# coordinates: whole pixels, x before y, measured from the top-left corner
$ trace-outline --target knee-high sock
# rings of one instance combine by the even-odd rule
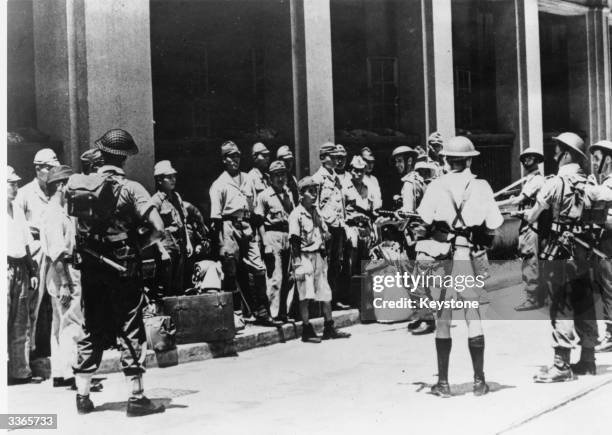
[[[479,335],[477,336],[468,338],[468,344],[473,366],[474,374],[475,378],[484,379],[484,374],[483,370],[484,364],[484,348],[485,346],[484,335]]]
[[[128,393],[130,397],[141,398],[143,395],[143,382],[142,375],[126,375],[126,380],[128,389]]]
[[[439,382],[448,382],[448,376],[449,358],[451,350],[452,344],[452,338],[435,338],[438,366],[438,378]]]

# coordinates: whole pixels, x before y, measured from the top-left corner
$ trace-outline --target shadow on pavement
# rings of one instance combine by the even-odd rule
[[[116,411],[125,412],[127,405],[127,400],[122,402],[107,402],[99,406],[95,406],[94,412],[111,411]],[[151,401],[157,405],[162,403],[166,409],[179,408],[187,408],[187,405],[172,404],[172,399],[164,397],[165,398],[152,398]]]
[[[450,384],[451,393],[452,397],[456,397],[461,396],[468,394],[472,394],[473,390],[473,382],[468,382],[460,384]],[[490,388],[489,394],[497,392],[506,389],[513,388],[517,387],[513,385],[509,385],[501,384],[496,382],[486,381]],[[430,388],[434,385],[424,382],[415,382],[412,384],[419,387],[415,392],[422,392],[430,395]]]

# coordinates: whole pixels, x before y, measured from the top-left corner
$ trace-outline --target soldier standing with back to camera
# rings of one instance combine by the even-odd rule
[[[586,250],[571,242],[567,235],[582,233],[584,229],[582,218],[587,178],[581,166],[586,161],[585,144],[579,136],[573,133],[565,132],[554,138],[556,142],[555,157],[559,167],[557,175],[548,177],[537,195],[534,207],[526,212],[525,217],[529,223],[534,223],[544,210],[551,209],[553,222],[550,235],[543,247],[543,269],[551,291],[551,301],[550,314],[553,330],[554,362],[552,366],[534,375],[534,381],[540,383],[564,382],[574,379],[574,374],[596,374],[594,348],[597,343],[597,326],[594,312],[593,291],[589,277],[589,263]],[[580,339],[581,351],[580,362],[570,366],[570,355],[574,339],[574,327]]]
[[[164,406],[153,402],[143,395],[143,377],[146,352],[146,338],[142,315],[144,299],[138,230],[141,225],[146,223],[152,227],[151,241],[163,234],[163,223],[148,193],[142,185],[125,177],[123,166],[128,156],[137,154],[138,149],[131,135],[124,130],[114,129],[107,132],[95,142],[95,147],[101,151],[105,164],[99,171],[106,179],[103,183],[111,183],[116,202],[110,218],[91,222],[78,218],[78,249],[81,260],[81,278],[85,336],[78,344],[78,358],[74,369],[77,391],[76,402],[78,413],[89,413],[95,409],[89,397],[92,376],[100,365],[104,350],[116,346],[118,337],[121,343],[121,365],[127,382],[129,397],[126,410],[129,417],[164,412]],[[121,273],[107,262],[100,261],[102,257],[124,267],[126,273]]]
[[[255,324],[266,326],[276,326],[280,324],[270,317],[267,295],[266,270],[251,223],[257,194],[246,173],[240,171],[240,150],[234,142],[228,141],[221,145],[221,155],[225,170],[215,181],[210,188],[212,231],[216,250],[215,254],[219,255],[225,277],[223,287],[229,291],[239,289],[245,299],[246,307],[255,318]],[[254,288],[249,285],[249,273],[252,277]]]
[[[595,348],[595,352],[608,352],[612,351],[612,259],[612,216],[609,209],[604,227],[604,231],[599,244],[599,249],[607,255],[607,259],[598,258],[595,267],[595,276],[600,289],[603,307],[603,317],[606,328],[604,337]],[[599,198],[593,198],[609,201],[612,194],[612,141],[606,140],[602,140],[593,145],[589,148],[594,166],[594,171],[599,178],[600,184],[587,191],[597,191]]]
[[[525,300],[513,309],[517,311],[525,311],[537,309],[543,306],[546,297],[545,288],[540,284],[539,245],[537,222],[529,224],[523,219],[520,224],[518,245],[522,263],[522,276],[524,284],[524,290]],[[521,191],[519,195],[497,203],[499,207],[507,205],[518,205],[520,210],[531,208],[535,203],[536,196],[544,184],[545,179],[537,166],[545,160],[543,154],[534,148],[527,148],[519,155],[526,174]]]
[[[418,213],[433,235],[432,245],[444,246],[450,232],[452,236],[452,276],[476,276],[471,259],[471,255],[477,247],[488,246],[492,243],[495,232],[503,223],[503,218],[494,200],[492,189],[486,180],[477,179],[470,169],[472,158],[480,154],[468,138],[457,135],[446,142],[442,151],[450,168],[450,172],[432,181],[427,190],[418,209]],[[476,397],[488,393],[489,388],[485,381],[484,368],[484,351],[485,343],[481,320],[480,309],[471,307],[464,310],[468,331],[468,345],[474,372],[473,392]],[[431,388],[431,393],[441,397],[450,397],[451,393],[448,381],[448,370],[452,341],[451,335],[452,309],[442,308],[437,314],[436,337],[435,341],[438,363],[438,383]],[[461,292],[451,288],[441,290],[440,297],[443,301],[455,297],[461,300],[478,300],[479,295],[474,289],[466,288]],[[436,254],[430,256],[435,259]]]
[[[343,154],[333,143],[327,142],[320,147],[320,154],[321,166],[312,177],[312,181],[318,186],[317,201],[316,205],[320,216],[327,225],[330,237],[326,244],[329,265],[328,270],[328,280],[332,293],[332,307],[338,309],[346,309],[350,307],[344,303],[347,295],[342,294],[341,281],[341,270],[343,263],[343,250],[346,237],[344,226],[346,215],[341,182],[334,170]]]

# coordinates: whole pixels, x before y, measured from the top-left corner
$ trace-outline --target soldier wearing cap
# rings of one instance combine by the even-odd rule
[[[416,247],[418,253],[428,254],[433,259],[444,258],[443,250],[452,252],[452,266],[451,275],[474,275],[473,265],[470,260],[473,253],[492,243],[495,230],[503,224],[503,218],[495,202],[490,185],[484,180],[477,179],[470,169],[472,158],[480,154],[468,138],[459,136],[450,139],[445,144],[442,152],[451,168],[450,172],[432,181],[425,193],[417,211],[433,235],[432,240],[422,244],[432,247],[430,251]],[[468,345],[474,371],[473,392],[478,396],[485,394],[489,391],[484,374],[484,339],[479,308],[469,308],[464,310],[468,331]],[[451,336],[452,310],[444,308],[437,312],[436,337],[435,341],[438,360],[438,383],[432,387],[432,393],[442,397],[450,397],[450,388],[448,382],[448,367],[452,341]],[[444,301],[452,297],[463,300],[478,300],[479,295],[472,287],[462,290],[450,288],[441,290],[439,298]]]
[[[300,304],[300,313],[303,324],[302,335],[302,342],[318,343],[323,339],[349,338],[350,334],[339,331],[334,327],[331,304],[332,298],[332,290],[328,282],[327,275],[328,265],[325,259],[327,252],[324,239],[328,238],[326,221],[319,215],[317,204],[317,193],[321,188],[320,183],[307,176],[299,181],[300,203],[289,215],[289,232],[292,255],[292,267],[295,278]],[[309,321],[309,304],[311,300],[322,302],[324,321],[324,329],[322,338],[318,336]]]
[[[374,201],[374,210],[379,210],[382,206],[382,195],[379,183],[377,178],[373,174],[375,163],[375,159],[374,155],[372,151],[369,147],[363,147],[361,150],[361,157],[366,163],[364,182],[368,187],[368,189],[372,196]]]
[[[228,141],[221,145],[221,155],[225,170],[211,186],[209,191],[211,203],[210,215],[212,222],[213,241],[217,243],[216,252],[221,259],[224,275],[224,288],[230,291],[239,290],[244,297],[250,314],[255,316],[255,323],[266,326],[277,326],[278,322],[273,321],[269,314],[266,281],[266,271],[251,223],[257,193],[247,174],[240,171],[240,151],[234,142]],[[252,276],[253,288],[249,284],[249,275]],[[237,300],[234,305],[240,305]]]
[[[171,264],[171,269],[166,281],[164,292],[166,296],[179,295],[185,290],[183,282],[186,259],[192,255],[193,250],[187,230],[186,216],[187,212],[181,196],[176,191],[176,178],[177,172],[168,160],[163,160],[156,163],[154,167],[154,175],[157,192],[152,196],[153,203],[158,210],[164,224],[165,234],[162,244],[170,256]]]
[[[258,142],[252,146],[251,155],[254,167],[248,172],[248,181],[255,193],[256,194],[254,200],[256,204],[259,195],[270,185],[268,170],[270,163],[270,152],[266,146],[262,143]]]
[[[347,152],[345,147],[340,144],[336,144],[336,153],[337,157],[335,171],[339,179],[343,190],[352,185],[352,177],[351,173],[346,170],[347,160]]]
[[[263,236],[264,256],[266,260],[268,283],[268,298],[270,302],[270,314],[277,321],[288,322],[288,313],[293,296],[289,272],[290,249],[289,242],[289,226],[288,219],[295,206],[290,191],[287,186],[287,170],[284,161],[277,160],[271,163],[269,170],[271,186],[264,190],[260,195],[255,208],[255,213],[260,216],[263,221],[264,232]]]
[[[77,392],[77,412],[89,413],[95,408],[89,397],[92,376],[100,366],[104,350],[116,346],[119,338],[121,346],[121,364],[128,386],[130,396],[127,405],[127,416],[135,416],[163,412],[165,406],[156,404],[143,395],[143,380],[146,340],[142,311],[144,304],[141,255],[141,244],[138,230],[144,222],[152,228],[151,241],[157,241],[164,231],[163,222],[149,194],[141,184],[126,178],[123,167],[128,156],[137,154],[138,148],[131,135],[126,130],[114,129],[108,131],[94,143],[101,152],[105,163],[98,171],[113,187],[116,197],[116,203],[111,218],[93,223],[78,217],[77,228],[77,250],[81,259],[81,279],[85,337],[78,342],[78,357],[74,369]],[[101,256],[125,268],[125,273],[100,260]]]
[[[43,222],[40,233],[41,237],[41,247],[48,265],[46,288],[51,298],[53,314],[51,328],[51,372],[54,387],[76,386],[71,364],[77,359],[77,343],[83,336],[83,315],[81,305],[81,278],[80,271],[76,269],[73,261],[76,247],[76,222],[66,211],[66,188],[68,179],[74,172],[66,164],[51,168],[47,180],[47,190],[51,198],[43,216]]]
[[[428,158],[435,167],[435,171],[433,177],[436,178],[444,174],[445,173],[443,156],[441,154],[443,147],[443,139],[442,134],[436,131],[430,134],[427,141],[428,147]]]
[[[593,202],[602,202],[606,203],[607,214],[604,226],[604,231],[599,243],[598,248],[606,254],[608,258],[612,257],[612,218],[609,207],[612,196],[612,141],[606,140],[601,140],[589,148],[592,157],[593,171],[600,180],[600,184],[596,186],[587,186],[587,194]],[[595,266],[595,277],[601,293],[603,309],[603,317],[606,328],[604,336],[595,348],[595,352],[612,352],[612,262],[608,259],[597,259]]]
[[[372,222],[374,215],[374,198],[364,180],[366,163],[361,156],[354,156],[350,165],[351,183],[343,189],[346,207],[346,230],[347,240],[345,245],[343,273],[343,284],[347,293],[350,289],[350,281],[351,277],[362,273],[361,262],[369,259],[369,250],[371,246],[373,229]]]
[[[7,373],[9,385],[19,383],[25,383],[33,381],[32,373],[29,363],[29,351],[30,329],[32,325],[30,315],[30,305],[37,300],[31,296],[36,294],[38,282],[35,260],[31,256],[30,246],[33,242],[26,219],[21,208],[15,206],[15,200],[18,190],[17,184],[21,179],[11,166],[7,166],[7,224],[10,231],[6,232],[7,238],[5,244],[7,252],[7,297],[8,301],[7,320],[7,348],[8,354]],[[39,377],[36,381],[43,381]]]
[[[47,269],[43,255],[40,249],[40,229],[42,222],[42,216],[49,201],[49,197],[46,190],[46,179],[51,168],[58,166],[59,162],[55,153],[52,149],[47,148],[39,150],[35,155],[33,162],[36,173],[36,178],[20,188],[13,204],[22,211],[28,223],[32,238],[31,253],[38,269],[38,286],[37,291],[30,294],[32,300],[30,304],[31,334],[29,343],[32,350],[36,348],[35,335],[40,307],[45,289],[45,274]]]
[[[589,263],[587,257],[587,251],[579,246],[571,246],[567,234],[583,231],[582,214],[584,206],[587,178],[581,166],[586,160],[585,145],[582,139],[574,133],[567,132],[553,138],[556,142],[555,157],[559,167],[557,175],[548,177],[536,197],[536,204],[524,214],[527,221],[533,225],[544,210],[551,209],[553,221],[549,238],[543,244],[542,252],[546,257],[543,262],[543,269],[551,294],[551,302],[550,313],[553,329],[554,362],[552,366],[534,375],[534,382],[546,383],[567,381],[574,379],[574,374],[596,373],[594,348],[597,343],[597,327],[594,315],[593,298],[593,290],[589,277]],[[574,340],[574,327],[580,339],[581,355],[579,363],[570,366],[570,355]]]
[[[299,195],[296,177],[294,173],[295,163],[294,155],[290,149],[287,145],[282,145],[277,151],[277,159],[283,161],[287,169],[287,186],[291,191],[293,200],[296,205],[299,201]]]
[[[343,260],[343,251],[346,238],[344,227],[346,218],[342,184],[335,171],[336,167],[342,156],[337,146],[332,143],[328,142],[321,146],[320,151],[321,166],[311,178],[318,185],[317,208],[321,217],[327,225],[330,237],[326,245],[329,258],[328,280],[332,291],[332,302],[334,308],[343,309],[349,308],[342,299],[346,295],[341,295],[340,277]]]
[[[519,230],[519,252],[522,259],[522,276],[524,284],[524,290],[525,300],[514,309],[518,311],[525,311],[537,309],[543,306],[546,296],[544,287],[540,281],[539,260],[539,244],[537,228],[537,223],[531,225],[522,220]],[[526,174],[524,180],[521,191],[519,195],[497,203],[500,207],[508,205],[516,205],[521,210],[531,208],[535,203],[536,196],[546,181],[539,169],[539,165],[545,160],[541,152],[533,148],[529,147],[520,154],[520,159]]]
[[[104,165],[104,161],[102,156],[102,152],[98,149],[91,149],[86,151],[80,156],[81,166],[83,174],[88,174],[97,172],[98,169]]]

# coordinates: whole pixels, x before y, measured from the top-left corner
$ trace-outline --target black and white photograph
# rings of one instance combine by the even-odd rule
[[[2,316],[0,429],[69,434],[408,434],[612,435],[612,0],[2,0],[1,140],[2,169],[6,175],[6,213],[2,212],[6,269]]]

